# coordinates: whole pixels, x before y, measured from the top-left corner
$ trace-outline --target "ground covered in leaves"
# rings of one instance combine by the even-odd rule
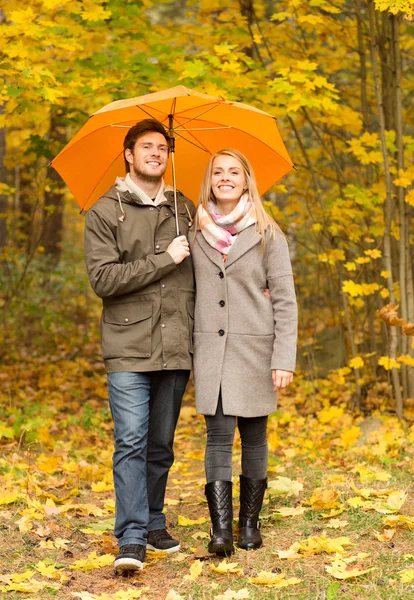
[[[175,442],[176,461],[169,479],[166,504],[168,528],[181,542],[181,551],[170,556],[148,555],[144,571],[127,577],[113,575],[112,564],[117,548],[112,532],[114,517],[114,498],[111,468],[112,444],[112,425],[107,403],[106,381],[99,354],[95,316],[82,323],[72,323],[71,337],[56,329],[54,353],[36,351],[13,353],[3,363],[0,375],[1,414],[0,429],[0,599],[125,600],[140,598],[150,600],[299,599],[405,599],[414,595],[414,421],[399,422],[386,408],[370,415],[352,415],[348,410],[351,394],[341,374],[310,382],[299,374],[293,387],[281,397],[279,411],[269,420],[269,485],[262,517],[263,548],[254,552],[238,551],[227,561],[207,555],[206,549],[209,528],[208,511],[203,491],[204,422],[195,414],[193,390],[190,384],[185,398]],[[236,440],[234,459],[234,502],[237,515],[240,448]],[[378,386],[369,400],[373,406],[383,390]]]

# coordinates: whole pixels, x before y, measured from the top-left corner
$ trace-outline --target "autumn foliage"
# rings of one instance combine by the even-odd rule
[[[318,598],[408,598],[414,582],[412,481],[414,396],[413,178],[412,43],[414,4],[408,0],[288,0],[284,1],[152,0],[29,0],[23,4],[4,0],[0,9],[0,48],[2,64],[0,111],[0,355],[2,360],[0,444],[2,563],[0,598],[76,598],[92,600],[223,598]],[[93,112],[111,101],[171,87],[179,83],[209,94],[247,103],[273,114],[297,169],[282,179],[264,198],[265,205],[287,235],[293,260],[300,311],[299,367],[294,386],[285,393],[269,427],[269,486],[263,520],[264,548],[256,553],[240,553],[224,563],[206,556],[207,510],[203,494],[203,423],[195,416],[191,388],[186,397],[176,441],[176,462],[170,478],[166,508],[171,527],[184,543],[177,560],[149,556],[144,575],[124,581],[113,577],[111,567],[116,544],[111,534],[114,510],[111,469],[112,429],[98,344],[99,305],[86,280],[82,252],[83,221],[68,190],[48,164]]]

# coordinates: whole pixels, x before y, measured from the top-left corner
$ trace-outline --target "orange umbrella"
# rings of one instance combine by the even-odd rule
[[[151,117],[161,121],[175,138],[175,168],[165,174],[166,183],[174,183],[174,169],[178,189],[196,203],[203,175],[210,156],[224,147],[233,147],[245,154],[254,168],[260,194],[268,190],[273,184],[294,167],[280,135],[274,117],[256,108],[243,104],[209,96],[182,86],[178,86],[164,91],[110,103],[94,113],[80,130],[51,163],[74,195],[82,210],[86,210],[113,185],[117,176],[125,176],[123,141],[128,129],[139,121]]]

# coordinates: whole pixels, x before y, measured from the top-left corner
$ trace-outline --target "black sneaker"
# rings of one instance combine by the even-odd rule
[[[145,545],[135,544],[130,544],[120,547],[119,552],[114,561],[114,570],[118,572],[132,571],[141,570],[145,559],[146,549]]]
[[[151,550],[155,552],[165,552],[170,553],[175,552],[180,550],[180,543],[176,540],[168,533],[166,529],[161,529],[159,530],[149,531],[148,534],[147,546],[147,550]]]

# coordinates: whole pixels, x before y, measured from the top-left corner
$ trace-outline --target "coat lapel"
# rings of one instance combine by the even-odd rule
[[[201,232],[198,233],[196,240],[201,248],[209,259],[220,268],[227,268],[236,261],[254,246],[261,242],[261,235],[254,229],[255,225],[253,224],[241,232],[239,234],[237,239],[228,254],[225,264],[219,251],[215,250],[205,239]]]
[[[261,241],[261,236],[255,229],[255,225],[253,224],[239,233],[238,237],[228,254],[226,263],[225,264],[226,269],[232,264],[236,261],[253,247]]]
[[[205,239],[201,232],[197,232],[196,243],[198,243],[200,247],[204,252],[208,258],[222,270],[224,267],[224,263],[222,255],[209,244]]]

